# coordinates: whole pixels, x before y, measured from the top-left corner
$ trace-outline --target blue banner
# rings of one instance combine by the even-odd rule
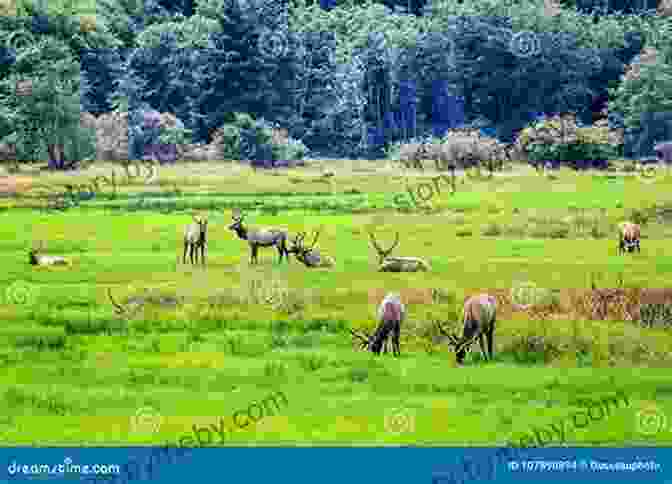
[[[308,447],[290,448],[182,448],[178,447],[110,448],[24,448],[0,448],[3,466],[0,482],[52,481],[61,483],[65,477],[70,481],[121,483],[142,481],[167,484],[208,483],[247,484],[277,482],[321,484],[339,483],[446,484],[492,482],[517,484],[545,482],[598,483],[664,483],[672,480],[672,448],[442,448],[431,447],[343,448]]]

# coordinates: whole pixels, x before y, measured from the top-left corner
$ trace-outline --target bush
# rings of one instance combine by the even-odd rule
[[[610,143],[608,127],[577,127],[574,115],[563,115],[541,120],[522,130],[518,138],[517,147],[522,150],[530,161],[535,162],[549,160],[558,160],[562,162],[568,162],[575,167],[581,167],[587,164],[592,165],[591,161],[613,159],[619,155],[619,147]]]
[[[272,161],[289,160],[301,160],[308,155],[308,148],[300,141],[288,138],[284,132],[273,127],[263,119],[255,120],[247,113],[235,113],[233,122],[225,124],[214,132],[212,141],[217,147],[222,159],[263,161],[267,166],[271,167],[275,165]]]

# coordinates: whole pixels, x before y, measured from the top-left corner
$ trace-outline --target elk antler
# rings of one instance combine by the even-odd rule
[[[321,229],[317,231],[314,231],[314,237],[309,249],[310,250],[312,250],[314,248],[317,241],[319,237],[321,230]]]
[[[235,208],[232,213],[232,218],[233,220],[238,222],[243,220],[245,215],[240,211],[242,210]]]
[[[436,326],[440,333],[449,339],[450,344],[454,346],[458,346],[460,343],[460,339],[457,335],[453,333],[449,333],[443,328],[438,320],[434,320],[435,326]]]
[[[390,248],[386,250],[381,248],[376,241],[375,236],[371,231],[368,231],[371,241],[375,249],[378,253],[381,264],[390,254],[394,248],[398,245],[399,241],[399,232],[396,232],[395,238],[395,242],[393,244]]]
[[[298,249],[302,249],[303,247],[303,241],[305,237],[306,233],[304,232],[299,232],[296,236],[293,241],[293,243]]]
[[[114,300],[112,296],[111,290],[108,286],[108,296],[111,302],[115,308],[115,313],[119,314],[119,315],[127,313],[126,308],[125,308],[120,305]]]
[[[371,338],[371,336],[366,333],[367,332],[361,331],[362,334],[359,333],[354,331],[355,330],[350,329],[351,334],[355,337],[361,340],[361,347],[364,348],[368,345]]]

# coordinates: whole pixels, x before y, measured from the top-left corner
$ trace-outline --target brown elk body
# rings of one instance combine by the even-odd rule
[[[383,249],[377,242],[373,233],[369,232],[371,243],[378,255],[379,261],[379,272],[410,272],[429,271],[431,266],[423,259],[416,257],[391,257],[390,255],[393,250],[399,243],[399,233],[397,232],[395,236],[395,240],[391,247],[387,249]]]
[[[480,294],[468,298],[464,305],[463,312],[463,321],[464,327],[462,337],[445,331],[441,326],[439,322],[436,322],[436,326],[443,335],[448,338],[449,344],[455,348],[457,363],[462,364],[466,354],[476,338],[479,338],[479,343],[484,360],[488,360],[488,353],[491,360],[494,354],[493,349],[497,307],[497,303],[496,298],[487,294]],[[487,353],[485,341],[487,337]]]
[[[637,248],[637,252],[641,252],[640,243],[641,230],[640,225],[629,222],[624,222],[619,225],[619,254],[623,254],[627,250],[630,254]]]
[[[43,241],[40,241],[39,249],[32,248],[29,252],[29,263],[32,265],[42,266],[63,265],[70,265],[70,261],[64,257],[60,256],[53,256],[42,254],[41,253],[44,247]]]
[[[251,251],[251,255],[250,264],[258,263],[258,249],[261,247],[276,247],[279,254],[279,263],[281,263],[284,256],[289,263],[289,252],[287,246],[288,232],[283,229],[270,228],[258,229],[253,229],[249,228],[243,224],[244,215],[237,209],[232,216],[234,223],[229,226],[229,229],[235,232],[240,239],[248,241]]]
[[[361,347],[367,349],[378,356],[383,348],[387,352],[386,344],[390,336],[392,341],[394,356],[400,356],[400,330],[401,324],[405,318],[406,310],[398,294],[390,293],[384,299],[381,303],[378,309],[378,316],[379,324],[374,334],[370,335],[363,331],[360,333],[350,329],[352,335],[360,340]]]
[[[205,265],[205,250],[207,242],[207,226],[208,220],[204,217],[194,216],[194,223],[188,225],[185,229],[183,259],[183,263],[186,263],[187,250],[189,253],[190,261],[192,265],[198,263],[198,253],[200,249],[201,261],[202,265]]]
[[[320,253],[319,249],[315,249],[315,245],[320,235],[320,230],[314,233],[313,241],[308,248],[304,244],[305,232],[300,232],[292,241],[288,252],[294,254],[297,259],[307,267],[313,268],[316,267],[332,267],[335,265],[335,261],[333,257]]]

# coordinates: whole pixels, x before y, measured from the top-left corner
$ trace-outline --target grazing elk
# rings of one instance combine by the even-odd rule
[[[229,229],[235,231],[238,237],[242,240],[247,240],[251,249],[251,257],[250,264],[258,263],[258,251],[259,247],[276,247],[280,256],[279,263],[282,263],[283,254],[289,263],[289,252],[287,246],[288,232],[283,229],[272,228],[254,229],[249,228],[243,225],[244,215],[237,210],[232,215],[234,223],[229,226]]]
[[[398,294],[390,293],[383,299],[378,309],[378,316],[379,324],[374,334],[370,335],[363,331],[359,333],[351,329],[351,334],[361,341],[361,347],[377,355],[379,355],[385,344],[390,336],[392,337],[394,356],[400,356],[400,330],[401,324],[405,318],[406,310]]]
[[[199,248],[201,253],[201,261],[202,265],[205,265],[205,250],[207,242],[207,226],[208,222],[206,217],[202,217],[195,215],[194,218],[194,223],[189,224],[185,229],[184,240],[183,265],[186,261],[187,250],[189,252],[191,265],[198,264],[198,254]]]
[[[65,258],[61,256],[54,256],[44,255],[40,253],[43,249],[43,242],[40,242],[39,249],[32,248],[29,252],[29,263],[32,265],[42,266],[63,265],[70,265],[70,261]]]
[[[314,238],[309,248],[304,246],[305,232],[301,232],[292,240],[292,244],[288,251],[290,253],[294,254],[297,259],[306,266],[311,268],[318,267],[332,267],[336,264],[334,258],[328,255],[322,255],[319,250],[314,248],[320,234],[320,231],[314,232]]]
[[[391,252],[399,244],[399,233],[396,231],[395,241],[389,249],[382,249],[377,242],[373,233],[369,231],[369,234],[372,244],[378,255],[380,265],[379,272],[407,272],[430,271],[430,266],[426,261],[420,258],[414,257],[390,257]]]
[[[641,230],[639,225],[631,222],[623,222],[618,225],[619,231],[619,254],[623,254],[626,249],[631,254],[636,247],[637,252],[641,252],[640,245]]]
[[[491,360],[493,357],[494,332],[496,320],[497,302],[495,297],[485,294],[481,294],[468,298],[464,305],[463,314],[463,322],[464,326],[462,338],[458,337],[457,334],[450,334],[444,330],[439,322],[435,321],[437,327],[441,334],[448,338],[449,345],[453,347],[456,354],[457,363],[462,364],[464,360],[466,353],[470,348],[476,338],[479,338],[479,343],[484,359],[488,359],[488,352]],[[485,337],[487,337],[487,352],[486,354]]]

